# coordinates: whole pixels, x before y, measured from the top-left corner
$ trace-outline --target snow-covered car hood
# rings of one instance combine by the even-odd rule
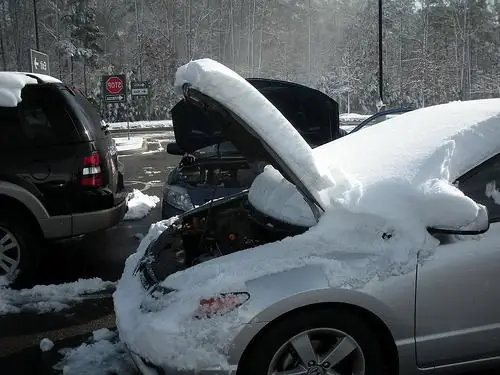
[[[223,122],[228,117],[232,118],[225,124],[221,125],[225,137],[238,148],[249,162],[256,157],[277,168],[289,181],[293,183],[302,194],[321,208],[326,202],[324,192],[336,185],[326,162],[314,157],[311,148],[300,134],[274,105],[260,92],[246,80],[225,66],[210,59],[194,60],[179,68],[176,75],[175,86],[176,90],[195,104],[200,104],[201,108],[213,114],[222,111],[226,111],[218,121]],[[218,107],[214,109],[212,103],[205,102],[208,100],[215,101]],[[198,96],[190,99],[190,92]],[[195,93],[200,92],[205,98]]]

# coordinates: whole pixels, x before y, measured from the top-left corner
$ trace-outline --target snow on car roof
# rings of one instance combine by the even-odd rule
[[[61,83],[61,81],[53,77],[47,75],[21,72],[8,72],[4,71],[0,73],[0,106],[7,107],[16,107],[21,101],[21,90],[28,84],[37,84],[37,78],[46,83]]]
[[[451,184],[464,173],[500,152],[500,99],[486,99],[476,101],[454,102],[416,110],[385,121],[376,126],[347,136],[314,149],[315,157],[329,163],[336,187],[329,191],[331,202],[325,207],[330,210],[336,203],[352,211],[374,214],[404,222],[414,222],[421,227],[437,226],[458,228],[475,221],[481,213],[479,206]],[[305,202],[301,201],[299,194],[283,194],[285,185],[277,172],[269,166],[252,184],[249,194],[249,200],[255,207],[273,217],[290,223],[313,225],[313,218]],[[347,173],[351,179],[345,184],[342,179]],[[345,170],[340,177],[335,171],[341,169]]]
[[[37,82],[35,78],[30,77],[26,75],[15,72],[0,72],[0,106],[7,107],[16,107],[21,101],[21,91],[25,85],[30,84],[36,84]]]
[[[316,157],[330,159],[334,165],[339,163],[366,186],[377,180],[394,178],[405,179],[413,183],[420,183],[430,178],[442,177],[451,182],[465,172],[496,154],[500,152],[500,99],[485,99],[464,102],[458,101],[415,110],[387,120],[379,124],[322,146],[318,147],[313,151]]]
[[[244,120],[260,138],[264,140],[287,165],[313,195],[320,204],[324,205],[322,192],[333,184],[328,165],[321,160],[313,157],[312,150],[300,134],[271,102],[246,80],[227,67],[211,59],[199,59],[191,62],[179,68],[176,74],[175,87],[180,95],[183,91],[183,85],[187,83],[204,94],[216,100]]]

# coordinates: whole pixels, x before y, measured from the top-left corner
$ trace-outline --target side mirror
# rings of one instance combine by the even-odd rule
[[[177,155],[181,156],[184,155],[184,151],[179,147],[177,143],[173,142],[175,143],[171,143],[167,144],[167,153],[171,154],[172,155]]]
[[[466,235],[476,235],[484,233],[488,231],[490,226],[488,210],[485,206],[479,204],[480,210],[475,220],[467,225],[462,227],[456,228],[446,227],[442,226],[429,228],[429,232],[432,234],[437,233],[447,234]]]

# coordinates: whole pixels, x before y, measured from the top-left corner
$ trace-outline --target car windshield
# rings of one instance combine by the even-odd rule
[[[215,157],[219,155],[239,155],[240,153],[231,142],[222,142],[221,144],[209,146],[195,151],[195,156],[199,158],[202,157]]]

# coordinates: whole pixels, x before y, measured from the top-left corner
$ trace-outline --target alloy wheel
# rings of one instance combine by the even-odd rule
[[[13,277],[19,266],[21,258],[21,248],[16,238],[13,233],[6,228],[0,226],[0,276]]]
[[[330,328],[319,328],[305,331],[293,337],[280,347],[271,361],[268,371],[268,375],[365,375],[365,359],[362,351],[358,343],[350,336],[344,332]]]

